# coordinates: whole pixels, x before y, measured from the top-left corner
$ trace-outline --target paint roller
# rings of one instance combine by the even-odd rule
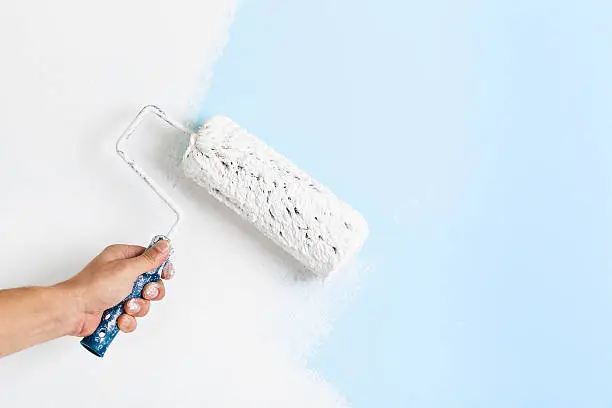
[[[182,219],[182,212],[169,196],[131,159],[124,148],[124,144],[135,132],[146,116],[152,115],[189,136],[190,142],[184,154],[181,165],[185,174],[215,197],[257,228],[260,232],[298,261],[306,271],[317,277],[325,278],[355,256],[363,244],[368,234],[368,225],[359,213],[283,156],[227,117],[215,116],[204,122],[197,133],[170,118],[157,106],[149,105],[143,108],[119,138],[116,145],[117,153],[153,190],[174,212],[175,220],[167,234],[154,236],[147,250],[161,239],[169,239]],[[124,301],[103,313],[100,325],[91,335],[82,339],[81,344],[93,354],[102,357],[119,331],[116,321],[123,312],[123,305],[128,299],[141,296],[142,289],[147,283],[159,280],[164,263],[159,268],[138,277],[129,296]]]

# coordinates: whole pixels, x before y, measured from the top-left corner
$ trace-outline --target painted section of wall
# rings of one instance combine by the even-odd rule
[[[115,154],[114,142],[143,104],[157,103],[180,121],[195,117],[216,56],[225,43],[235,4],[231,1],[175,1],[168,3],[145,1],[107,1],[95,7],[76,0],[6,2],[0,14],[0,49],[4,50],[0,74],[0,226],[1,287],[50,284],[71,277],[108,244],[118,242],[146,244],[153,235],[165,232],[173,219],[170,212]],[[180,173],[178,167],[185,139],[168,129],[146,122],[144,130],[127,149],[184,209],[186,221],[174,236],[176,277],[167,287],[167,297],[139,322],[138,330],[130,335],[120,334],[101,361],[80,347],[78,338],[63,338],[2,359],[0,366],[0,407],[126,407],[130,406],[165,407],[253,407],[340,407],[344,402],[337,392],[306,368],[293,348],[302,340],[309,345],[327,326],[325,315],[327,296],[318,284],[304,285],[287,278],[291,271],[282,255],[237,217]]]
[[[394,1],[316,0],[305,2],[244,1],[231,32],[231,42],[215,71],[215,80],[205,103],[204,113],[225,113],[245,124],[364,212],[373,230],[362,260],[373,266],[352,306],[340,319],[311,362],[357,407],[385,406],[452,407],[605,407],[612,403],[611,324],[612,166],[609,111],[612,106],[610,6],[601,1]]]

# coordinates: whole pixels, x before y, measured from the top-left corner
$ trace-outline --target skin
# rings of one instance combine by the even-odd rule
[[[4,290],[0,290],[0,357],[7,355],[56,338],[68,335],[83,337],[92,333],[99,324],[103,311],[121,302],[131,291],[134,281],[139,275],[157,268],[168,256],[171,247],[167,241],[160,241],[150,250],[145,253],[143,247],[128,245],[113,245],[106,248],[97,256],[80,272],[69,280],[47,287],[28,287]],[[163,281],[149,283],[144,287],[142,299],[132,299],[124,304],[124,312],[117,321],[120,330],[127,333],[134,331],[137,326],[137,319],[146,315],[149,311],[151,301],[158,301],[164,298],[165,290]],[[168,262],[162,273],[162,279],[170,279],[174,274],[174,267]]]

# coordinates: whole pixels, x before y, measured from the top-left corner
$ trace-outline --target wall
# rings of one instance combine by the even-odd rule
[[[344,396],[352,406],[487,407],[602,407],[610,405],[610,302],[611,192],[609,5],[598,1],[431,1],[425,2],[322,0],[295,2],[245,0],[240,4],[223,58],[215,65],[210,90],[204,95],[215,51],[225,42],[233,3],[177,1],[171,9],[152,2],[120,3],[111,0],[97,10],[71,2],[20,2],[5,7],[0,18],[0,42],[6,59],[0,68],[1,144],[0,256],[5,260],[0,286],[48,283],[71,275],[108,242],[145,242],[167,224],[170,216],[113,156],[113,141],[139,105],[154,101],[181,118],[224,112],[246,125],[363,211],[373,230],[361,260],[370,269],[355,268],[324,288],[287,280],[283,257],[222,208],[175,175],[177,147],[162,135],[139,146],[147,164],[173,191],[189,216],[176,238],[178,277],[170,285],[167,300],[142,322],[136,334],[122,337],[104,361],[93,360],[71,339],[59,340],[1,360],[1,402],[10,405],[78,406],[127,403],[233,406],[340,406]],[[139,393],[116,372],[129,374],[134,361],[150,362],[160,370],[140,369],[139,382],[161,382],[155,393]],[[164,52],[145,42],[135,54],[132,48],[145,33],[156,33]],[[329,332],[332,321],[358,286],[360,290]]]

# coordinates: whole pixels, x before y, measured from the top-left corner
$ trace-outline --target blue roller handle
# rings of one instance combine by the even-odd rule
[[[99,357],[103,357],[111,343],[118,333],[117,320],[120,315],[124,313],[123,307],[125,302],[132,298],[140,298],[145,285],[151,282],[159,281],[161,277],[161,272],[170,257],[169,256],[164,263],[154,270],[143,274],[138,277],[135,282],[131,293],[125,299],[115,306],[107,310],[102,314],[102,318],[100,324],[92,334],[82,339],[80,343],[90,352]],[[164,235],[159,235],[154,237],[146,250],[147,251],[156,243],[162,239],[169,240]]]

